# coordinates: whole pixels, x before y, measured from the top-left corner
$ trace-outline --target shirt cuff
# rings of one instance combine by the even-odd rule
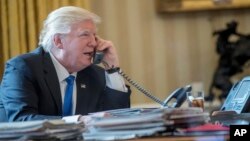
[[[105,71],[106,83],[106,84],[109,88],[123,92],[128,92],[128,90],[125,84],[123,77],[117,72],[112,73],[110,74]]]

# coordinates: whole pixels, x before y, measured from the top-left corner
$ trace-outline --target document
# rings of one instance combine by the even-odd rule
[[[20,122],[4,123],[0,123],[0,140],[21,139],[27,140],[44,139],[52,139],[63,140],[82,137],[82,132],[84,132],[85,128],[83,123],[66,123],[62,120],[41,120],[37,121],[30,121]]]
[[[162,134],[167,135],[172,135],[176,128],[190,127],[190,126],[206,124],[209,120],[209,113],[205,113],[202,109],[194,107],[195,108],[150,108],[146,109],[142,108],[128,109],[130,108],[106,111],[95,113],[91,113],[92,119],[86,126],[87,131],[83,133],[84,140],[116,140],[137,138],[141,137],[154,136],[158,136]],[[110,116],[102,117],[95,116],[95,114],[102,114],[104,113]]]

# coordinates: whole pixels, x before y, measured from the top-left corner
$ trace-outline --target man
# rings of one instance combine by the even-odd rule
[[[58,119],[67,116],[80,114],[85,115],[92,112],[121,108],[126,108],[130,107],[130,89],[125,85],[124,81],[116,70],[119,66],[118,56],[115,48],[111,42],[100,38],[96,34],[96,24],[100,22],[100,18],[96,15],[84,9],[78,7],[68,6],[57,9],[49,14],[44,23],[44,27],[40,34],[40,40],[39,47],[32,52],[13,58],[7,62],[1,86],[1,93],[0,100],[5,110],[8,121],[22,121],[48,119]],[[95,51],[104,51],[103,63],[105,68],[92,64],[92,59]],[[68,84],[68,77],[73,81]]]

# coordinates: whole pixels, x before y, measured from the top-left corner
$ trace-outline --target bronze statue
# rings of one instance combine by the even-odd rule
[[[219,95],[219,99],[222,100],[226,98],[233,84],[230,79],[232,76],[242,72],[244,68],[243,68],[245,64],[250,58],[250,36],[248,35],[244,35],[237,32],[237,27],[238,23],[236,21],[232,21],[228,23],[227,24],[227,28],[222,30],[215,31],[213,34],[214,36],[217,35],[216,50],[216,52],[220,55],[218,65],[214,73],[213,77],[212,82],[209,89],[209,95],[204,99],[208,101],[213,101],[215,95],[213,91],[213,88],[217,88],[217,89],[221,90],[221,94]],[[233,34],[239,38],[235,41],[230,41],[230,38]]]

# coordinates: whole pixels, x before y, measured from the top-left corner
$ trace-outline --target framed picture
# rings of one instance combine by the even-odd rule
[[[156,1],[157,11],[160,12],[181,12],[194,11],[211,10],[230,9],[249,8],[250,6],[250,0],[158,0]]]

